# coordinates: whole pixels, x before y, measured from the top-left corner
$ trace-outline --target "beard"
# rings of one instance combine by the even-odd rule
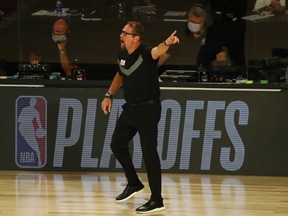
[[[121,50],[126,50],[126,48],[125,44],[123,40],[120,40],[120,44]]]

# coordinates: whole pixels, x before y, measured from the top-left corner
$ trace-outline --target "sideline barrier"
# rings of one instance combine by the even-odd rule
[[[288,139],[287,135],[288,127],[288,117],[286,113],[288,109],[288,92],[276,86],[263,85],[259,88],[253,85],[237,85],[205,85],[181,86],[161,84],[162,115],[159,124],[159,144],[158,148],[163,172],[184,173],[255,175],[273,175],[288,176]],[[109,84],[85,81],[64,81],[66,85],[62,82],[51,82],[37,83],[38,87],[31,87],[29,82],[22,81],[26,85],[16,87],[21,81],[16,81],[9,86],[1,86],[0,101],[2,105],[0,116],[1,121],[0,142],[2,157],[0,157],[0,170],[7,170],[78,171],[120,171],[121,167],[112,154],[110,148],[110,142],[117,118],[121,112],[124,101],[122,92],[117,93],[114,97],[112,109],[110,115],[103,115],[101,108],[101,102]],[[141,172],[145,169],[141,154],[139,137],[137,134],[132,141],[131,149],[136,168]],[[34,116],[39,115],[41,123],[40,130]],[[10,84],[6,81],[0,84]]]

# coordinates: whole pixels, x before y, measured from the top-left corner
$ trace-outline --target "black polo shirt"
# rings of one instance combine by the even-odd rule
[[[207,28],[206,37],[205,35],[201,42],[201,46],[197,56],[197,65],[199,66],[201,65],[205,67],[209,67],[212,61],[216,60],[216,55],[224,50],[224,47],[226,47],[226,45],[224,41],[222,33],[221,33],[219,28],[213,24]]]
[[[141,44],[134,52],[129,55],[127,51],[123,50],[119,53],[118,58],[119,72],[123,79],[123,85],[124,97],[127,102],[140,102],[159,98],[160,94],[157,66],[158,60],[154,60],[151,55],[152,47],[147,47]]]

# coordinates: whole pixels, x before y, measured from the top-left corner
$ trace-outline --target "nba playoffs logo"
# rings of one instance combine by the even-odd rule
[[[47,103],[46,99],[40,96],[19,96],[16,101],[16,134],[15,159],[16,163],[19,167],[24,168],[41,168],[46,164],[47,154]]]

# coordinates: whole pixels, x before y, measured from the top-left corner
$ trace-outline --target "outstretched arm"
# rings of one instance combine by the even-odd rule
[[[177,31],[175,30],[168,38],[157,46],[155,47],[151,50],[151,54],[153,59],[158,59],[158,58],[166,53],[171,45],[173,45],[177,43],[179,43],[179,39],[176,35]]]

